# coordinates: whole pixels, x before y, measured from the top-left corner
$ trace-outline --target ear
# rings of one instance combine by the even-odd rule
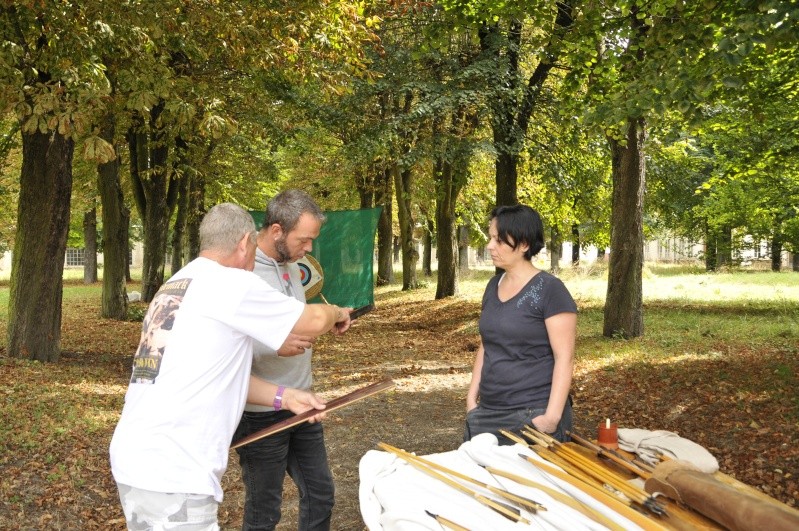
[[[238,241],[236,249],[238,253],[246,253],[248,246],[250,235],[246,234]]]
[[[283,234],[283,230],[279,223],[274,223],[267,228],[267,232],[268,236],[274,240],[279,239]]]

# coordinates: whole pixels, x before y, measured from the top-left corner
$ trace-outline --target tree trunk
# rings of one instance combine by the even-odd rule
[[[52,362],[59,359],[61,333],[63,270],[69,225],[74,141],[55,132],[36,133],[22,133],[22,162],[18,209],[17,229],[13,254],[8,313],[7,352],[10,357]]]
[[[171,274],[173,275],[179,271],[183,266],[184,244],[187,226],[189,202],[189,182],[190,178],[188,174],[184,174],[179,180],[178,193],[177,212],[172,234],[171,249]]]
[[[120,320],[127,319],[127,304],[126,281],[130,274],[128,229],[129,221],[129,211],[124,202],[120,178],[120,159],[118,155],[114,160],[98,165],[98,188],[102,209],[103,254],[104,258],[101,312],[102,317]],[[116,131],[116,120],[114,115],[110,114],[105,117],[99,133],[104,140],[119,148],[115,141]],[[116,149],[117,155],[120,149]]]
[[[194,174],[190,180],[189,203],[187,223],[187,240],[188,252],[187,261],[191,261],[199,256],[200,249],[199,236],[199,226],[206,211],[205,204],[205,178],[198,174]]]
[[[554,226],[550,230],[550,271],[553,273],[557,273],[560,269],[560,263],[562,256],[562,237],[558,228]]]
[[[443,159],[435,161],[434,175],[436,186],[436,232],[438,265],[437,270],[437,286],[435,299],[439,299],[457,295],[459,290],[457,266],[456,211],[456,206],[459,189],[454,183],[453,168],[449,162]]]
[[[726,225],[721,228],[717,234],[716,247],[716,264],[717,268],[732,266],[732,226]]]
[[[610,140],[612,155],[612,176],[613,188],[611,222],[611,248],[608,273],[608,285],[604,313],[604,324],[603,335],[607,337],[637,337],[643,334],[642,274],[643,260],[643,202],[645,183],[645,161],[643,155],[643,145],[646,137],[645,123],[642,119],[632,120],[627,123],[626,146],[614,138]]]
[[[189,182],[189,200],[186,232],[187,250],[187,262],[190,262],[199,256],[200,249],[199,234],[199,226],[206,212],[205,199],[205,188],[206,180],[203,174],[195,171],[191,175]],[[217,144],[213,141],[208,144],[201,164],[205,167],[209,166],[212,154]]]
[[[122,211],[122,221],[124,229],[123,241],[126,242],[125,249],[125,276],[126,282],[132,282],[131,270],[133,246],[130,239],[130,233],[131,213],[129,208],[124,207]]]
[[[704,258],[706,271],[715,271],[717,268],[717,240],[706,221],[705,223],[705,241]]]
[[[170,213],[166,201],[167,179],[163,166],[160,172],[154,172],[144,185],[149,189],[148,197],[144,211],[140,213],[142,219],[143,237],[142,288],[142,301],[150,302],[164,281],[164,270],[166,254]]]
[[[523,81],[519,54],[522,47],[523,23],[519,20],[512,20],[504,33],[497,24],[485,25],[479,31],[480,45],[482,53],[492,58],[498,67],[493,79],[503,87],[499,93],[504,95],[493,100],[491,125],[493,134],[493,141],[497,154],[495,164],[496,206],[517,204],[518,159],[531,118],[537,106],[542,89],[561,52],[563,35],[572,27],[572,8],[569,2],[558,2],[551,39],[544,52],[539,54],[540,59],[521,92],[517,90]]]
[[[419,285],[416,271],[419,257],[413,234],[415,224],[411,210],[412,188],[412,173],[410,169],[401,170],[395,162],[391,169],[394,179],[394,183],[397,202],[398,219],[400,230],[399,243],[402,251],[403,291],[417,289]]]
[[[377,229],[378,241],[378,268],[376,282],[377,286],[390,284],[393,280],[393,270],[392,249],[393,243],[392,210],[393,206],[392,195],[392,182],[387,168],[378,171],[375,181],[376,189],[375,204],[382,207]]]
[[[392,263],[396,263],[400,262],[402,247],[400,237],[395,234],[392,238]]]
[[[176,142],[178,159],[176,164],[179,171],[174,172],[178,175],[176,179],[176,197],[175,204],[177,208],[176,218],[173,227],[171,243],[171,276],[182,268],[184,261],[186,234],[188,215],[190,181],[192,173],[189,167],[188,154],[189,147],[187,143],[182,137],[177,137]]]
[[[580,263],[580,241],[579,224],[573,224],[571,229],[572,237],[572,245],[571,262],[573,267],[579,267]]]
[[[359,169],[355,173],[355,182],[359,197],[360,207],[362,209],[369,209],[373,208],[375,191],[374,186],[374,179],[370,176],[374,175],[367,170]]]
[[[149,125],[150,134],[135,125],[128,137],[131,156],[131,175],[136,202],[142,222],[144,248],[142,270],[142,301],[150,302],[164,280],[164,269],[167,251],[169,222],[177,199],[177,187],[173,172],[169,171],[167,164],[169,150],[165,136],[158,131],[156,125],[158,117],[163,109],[162,103],[151,110]]]
[[[771,243],[771,270],[774,272],[779,272],[781,269],[781,258],[783,245],[780,236],[775,236]]]
[[[486,248],[484,245],[480,245],[477,249],[476,252],[477,261],[481,263],[486,261]]]
[[[792,270],[795,272],[799,272],[799,253],[794,252],[793,254],[792,252]]]
[[[83,267],[85,284],[92,284],[98,282],[97,244],[97,230],[96,207],[84,213],[83,221],[84,243],[84,265]]]
[[[781,259],[785,238],[782,231],[783,223],[782,216],[775,216],[773,222],[771,246],[771,270],[778,273],[781,269]]]
[[[497,24],[485,25],[480,32],[480,40],[482,52],[489,54],[496,64],[497,70],[494,80],[510,89],[502,91],[503,97],[495,98],[492,102],[492,116],[491,123],[493,138],[493,143],[497,153],[495,163],[496,206],[517,204],[518,154],[525,131],[521,130],[517,118],[519,103],[517,99],[520,70],[518,53],[521,40],[522,26],[521,21],[515,20],[510,22],[507,33],[502,32]]]
[[[458,268],[460,273],[465,273],[469,271],[468,248],[469,250],[469,236],[468,227],[461,225],[457,227],[458,257]]]
[[[499,153],[495,162],[496,204],[497,206],[510,205],[514,205],[518,203],[517,190],[518,175],[517,170],[518,156],[507,153]]]
[[[426,222],[426,227],[424,231],[423,242],[423,253],[422,264],[423,274],[427,277],[432,276],[432,245],[435,228],[433,220],[428,218]]]

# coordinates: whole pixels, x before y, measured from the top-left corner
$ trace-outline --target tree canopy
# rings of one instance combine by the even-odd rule
[[[145,240],[144,295],[146,301],[163,282],[168,254],[173,270],[196,253],[196,226],[207,204],[230,200],[257,209],[279,188],[289,185],[307,189],[327,210],[382,205],[378,279],[391,279],[391,251],[396,236],[403,253],[403,285],[415,287],[416,247],[421,234],[437,245],[439,264],[437,298],[457,294],[458,226],[479,247],[491,206],[521,200],[542,211],[553,248],[565,239],[580,246],[612,247],[611,268],[606,334],[643,334],[640,297],[612,302],[612,294],[640,293],[640,255],[644,234],[674,233],[705,244],[708,268],[730,263],[746,237],[768,240],[772,256],[799,249],[797,134],[798,11],[793,3],[774,0],[692,2],[627,0],[588,4],[542,0],[509,3],[462,0],[366,2],[196,2],[129,0],[122,7],[99,1],[44,3],[31,0],[4,4],[0,21],[0,101],[3,105],[0,191],[19,208],[0,229],[0,247],[15,248],[11,314],[20,313],[19,298],[41,297],[54,302],[48,311],[49,343],[25,346],[36,332],[22,313],[9,324],[11,354],[57,360],[61,265],[67,238],[82,238],[76,230],[96,204],[102,250],[112,257],[104,274],[115,277],[104,296],[104,315],[122,317],[126,297],[122,275],[131,227]],[[43,253],[49,255],[52,272],[33,264]],[[32,237],[43,230],[54,236],[49,243]]]

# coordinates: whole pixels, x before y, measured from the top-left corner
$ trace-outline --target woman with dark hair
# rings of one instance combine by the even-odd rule
[[[476,354],[471,381],[467,396],[467,410],[464,440],[469,440],[477,434],[488,432],[496,434],[501,445],[513,443],[498,432],[502,429],[518,433],[524,425],[531,426],[562,441],[568,441],[566,431],[572,430],[572,411],[569,393],[572,378],[576,331],[576,304],[562,281],[551,274],[534,267],[531,260],[544,246],[543,225],[539,214],[528,205],[499,206],[491,212],[488,247],[494,266],[505,270],[490,280],[484,293],[479,324],[481,343]]]

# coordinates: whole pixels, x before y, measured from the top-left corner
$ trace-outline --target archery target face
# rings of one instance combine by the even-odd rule
[[[299,268],[301,275],[301,279],[302,285],[305,291],[306,299],[310,300],[315,297],[321,292],[323,285],[323,277],[321,265],[312,255],[307,255],[296,262]]]

